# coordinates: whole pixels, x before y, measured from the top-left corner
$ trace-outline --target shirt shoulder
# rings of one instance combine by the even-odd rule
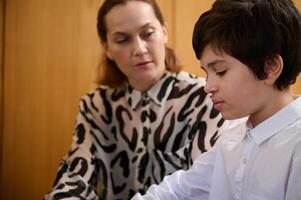
[[[301,131],[301,115],[296,121],[294,124],[294,126],[295,126],[297,130],[299,130],[300,133]]]
[[[281,138],[289,143],[292,143],[289,145],[294,146],[301,146],[301,116],[291,124],[285,128],[286,129],[281,130],[280,134],[280,138]]]

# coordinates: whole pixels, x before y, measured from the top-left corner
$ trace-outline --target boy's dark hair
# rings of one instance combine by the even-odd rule
[[[217,52],[224,52],[239,60],[250,68],[259,80],[265,79],[266,75],[264,66],[267,59],[273,59],[278,54],[282,57],[284,64],[283,71],[275,83],[275,87],[280,90],[287,88],[291,84],[295,83],[297,77],[301,70],[301,16],[297,9],[291,0],[217,0],[213,5],[211,9],[202,14],[195,25],[193,35],[193,47],[197,58],[200,59],[205,48],[208,44]]]

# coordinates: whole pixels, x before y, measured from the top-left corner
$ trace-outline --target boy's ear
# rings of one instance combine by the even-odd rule
[[[266,79],[264,80],[266,84],[273,86],[275,82],[279,77],[283,69],[283,62],[282,58],[279,54],[275,54],[277,55],[266,58],[265,63],[265,67]]]

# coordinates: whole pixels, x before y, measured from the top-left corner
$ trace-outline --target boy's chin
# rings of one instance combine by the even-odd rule
[[[240,119],[243,118],[248,116],[246,115],[240,115],[228,114],[221,112],[222,117],[226,120],[233,120]]]

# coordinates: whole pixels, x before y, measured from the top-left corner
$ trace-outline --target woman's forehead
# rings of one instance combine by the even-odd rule
[[[108,13],[105,18],[105,20],[108,32],[111,31],[115,32],[116,31],[127,31],[127,29],[136,29],[146,25],[146,24],[159,23],[158,19],[156,17],[153,9],[151,5],[147,3],[140,1],[130,1],[125,4],[121,4],[114,7]]]

